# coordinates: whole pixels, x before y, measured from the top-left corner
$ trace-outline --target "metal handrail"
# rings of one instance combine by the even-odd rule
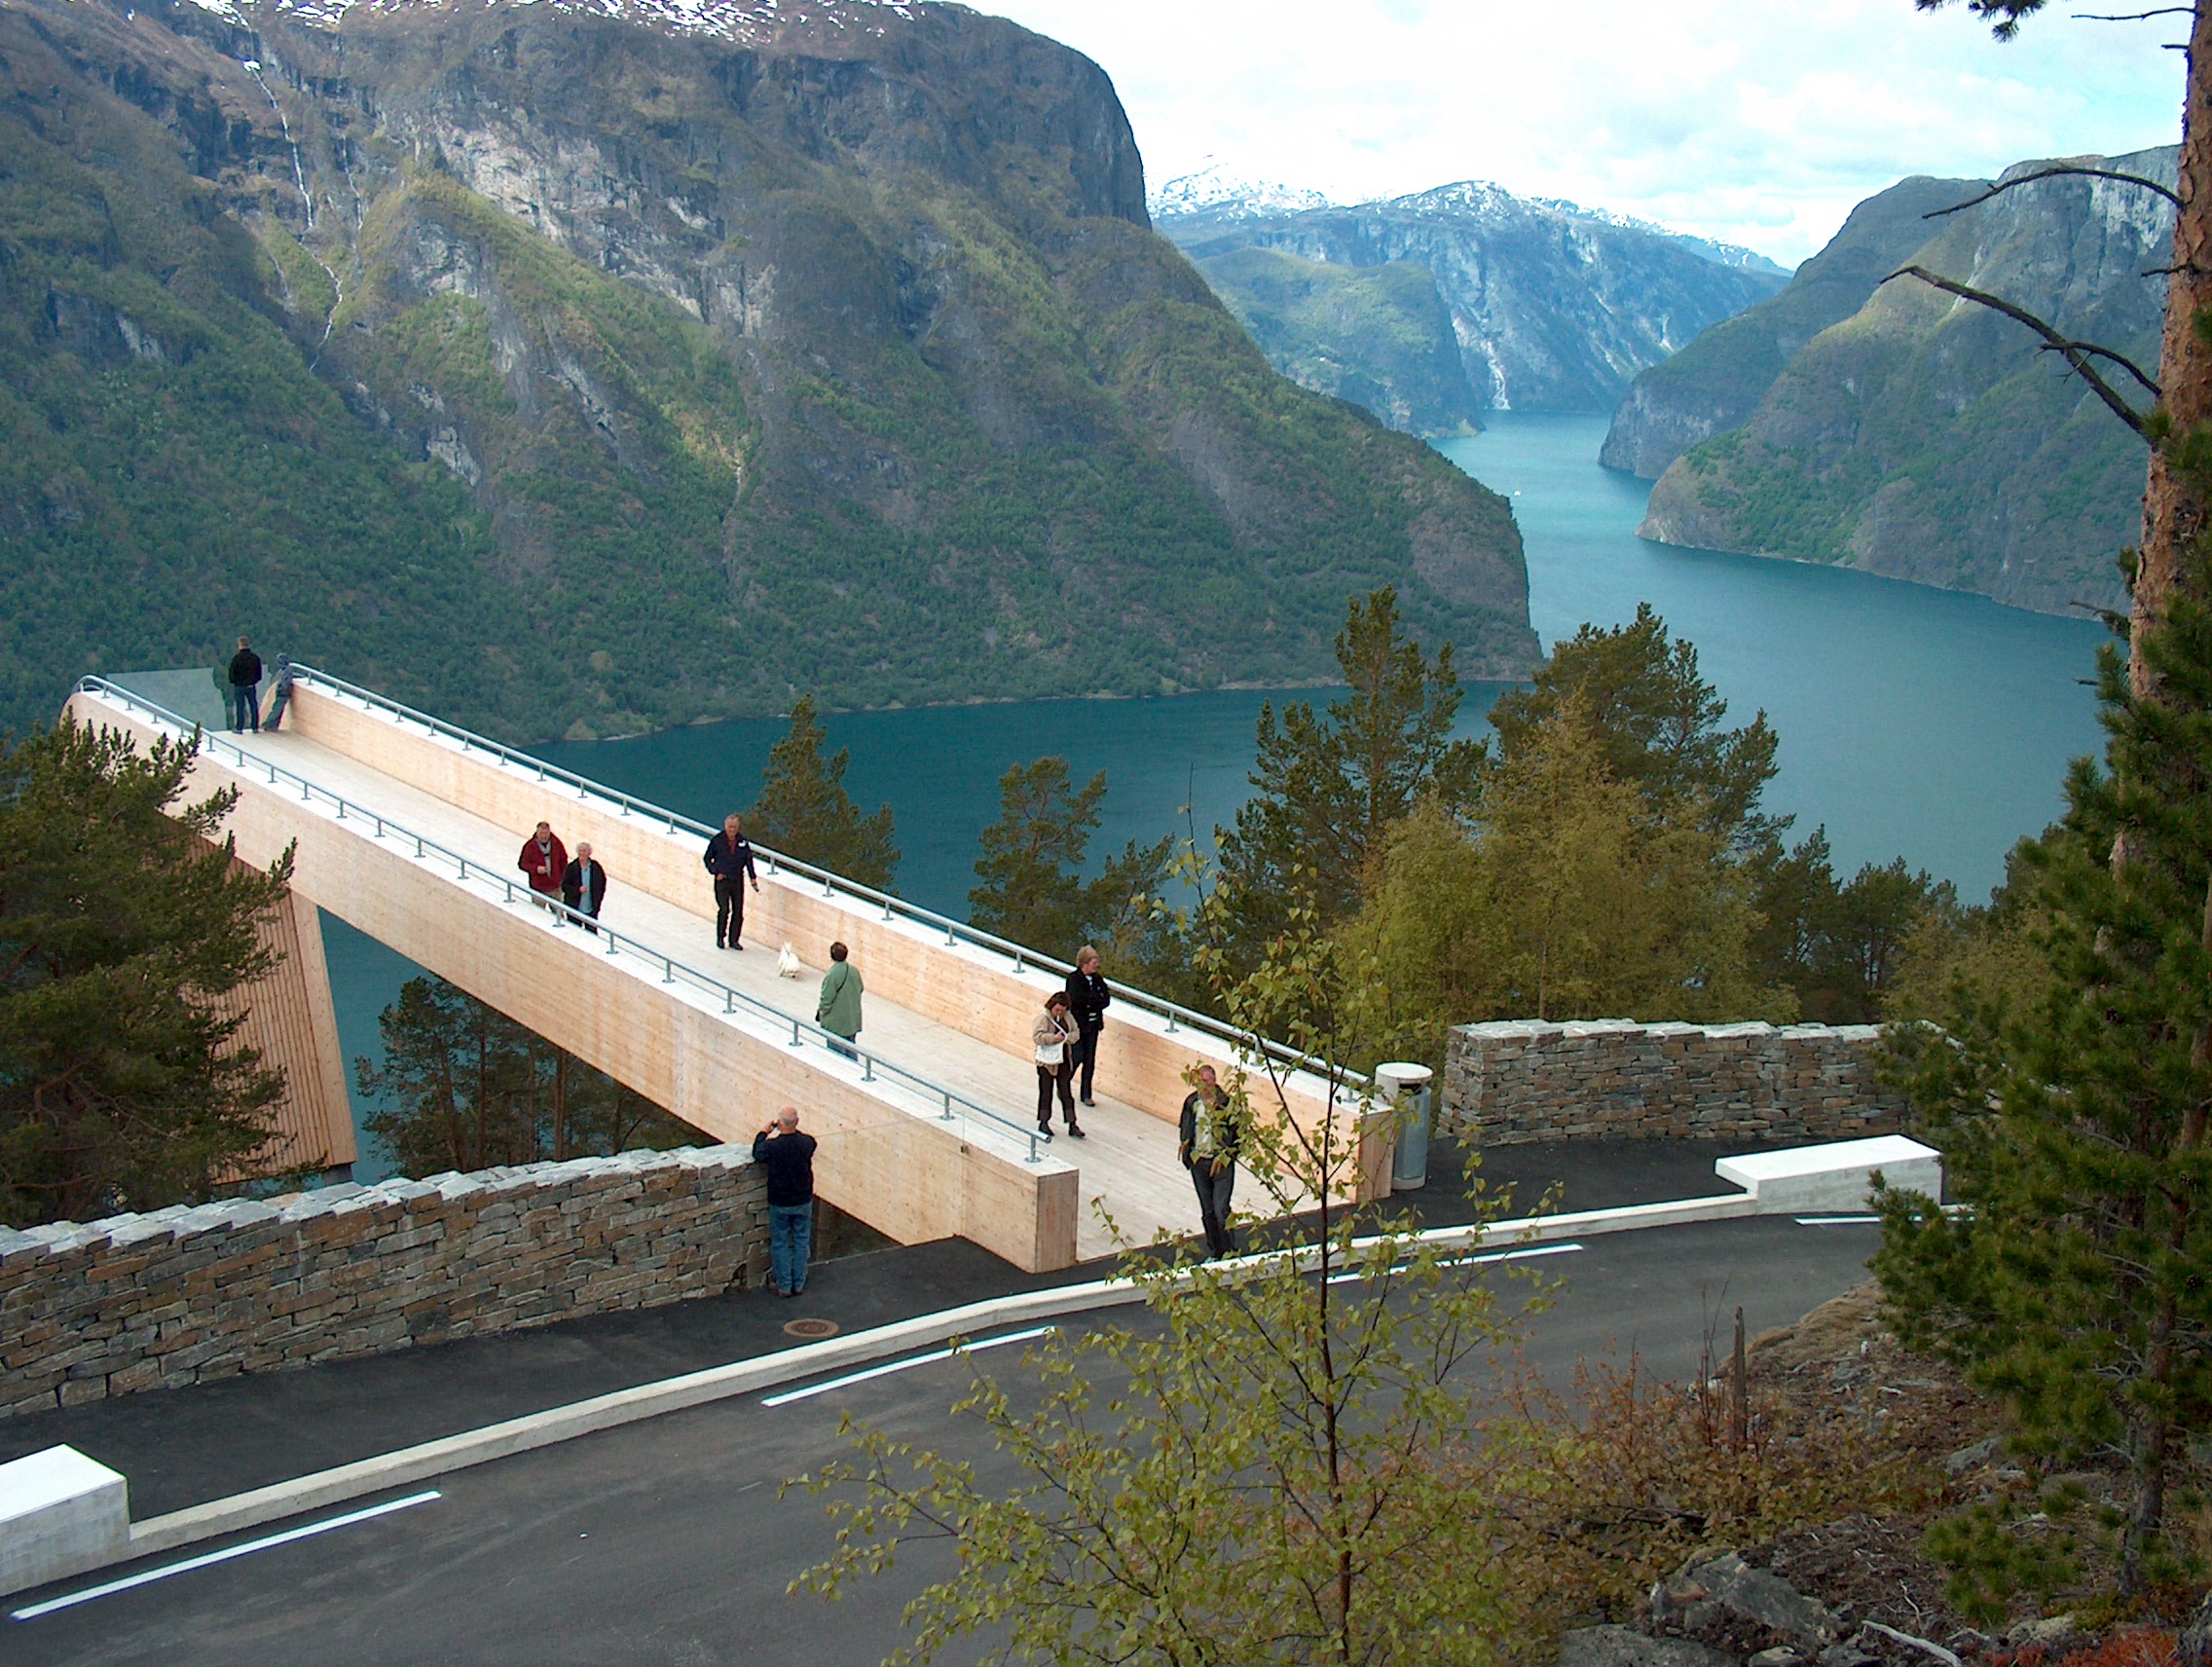
[[[940,1122],[953,1120],[955,1104],[1026,1144],[1028,1163],[1040,1161],[1037,1132],[888,1058],[691,967],[571,907],[562,900],[514,881],[507,871],[491,868],[292,770],[280,766],[138,694],[94,675],[79,680],[79,691],[111,697],[201,738],[199,744],[212,756],[217,748],[228,748],[241,767],[263,772],[272,786],[283,781],[299,787],[303,802],[317,796],[337,807],[339,821],[351,815],[374,825],[376,839],[390,834],[414,842],[417,859],[438,858],[455,865],[460,880],[475,875],[500,885],[507,905],[522,900],[581,925],[588,924],[607,942],[609,956],[627,947],[635,958],[662,967],[664,984],[682,980],[724,1000],[724,1014],[735,1014],[739,1003],[752,1013],[792,1028],[792,1047],[802,1047],[809,1035],[834,1054],[862,1064],[864,1081],[875,1081],[878,1072],[941,1104]]]
[[[308,665],[292,663],[293,678],[315,683],[458,741],[464,751],[482,751],[517,767],[534,770],[540,781],[552,780],[619,805],[624,813],[663,823],[672,834],[680,830],[710,838],[719,830],[634,796]],[[963,942],[1012,958],[1016,974],[1031,966],[1065,977],[1076,970],[1071,964],[756,843],[755,851],[766,860],[771,874],[786,869],[823,885],[826,896],[841,893],[884,909],[886,919],[896,915],[945,933],[948,946]],[[1169,1035],[1184,1025],[1239,1049],[1251,1047],[1253,1036],[1216,1019],[1146,991],[1108,980],[1115,998],[1164,1019]],[[1328,1069],[1326,1063],[1284,1044],[1263,1038],[1262,1045],[1270,1057],[1296,1067]],[[1364,1084],[1367,1079],[1346,1071],[1338,1073],[1348,1084]]]

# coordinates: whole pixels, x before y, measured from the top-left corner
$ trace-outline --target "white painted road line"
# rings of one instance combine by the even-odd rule
[[[1513,1250],[1443,1259],[1437,1264],[1440,1268],[1526,1259],[1578,1252],[1583,1248],[1579,1242],[1541,1245]],[[1335,1284],[1371,1279],[1377,1276],[1366,1270],[1357,1270],[1330,1277],[1328,1283]],[[1405,1272],[1405,1264],[1390,1268],[1389,1273]]]
[[[385,1515],[442,1498],[439,1490],[427,1490],[416,1494],[137,1574],[15,1611],[11,1618],[20,1623],[43,1615],[179,1574]]]
[[[1879,1215],[1867,1214],[1853,1215],[1802,1216],[1794,1218],[1797,1225],[1810,1227],[1875,1224],[1883,1220]]]
[[[947,1359],[957,1354],[976,1352],[1048,1335],[1059,1328],[1046,1325],[978,1342],[946,1348],[886,1363],[815,1385],[766,1397],[759,1403],[764,1407],[773,1408],[914,1367]]]

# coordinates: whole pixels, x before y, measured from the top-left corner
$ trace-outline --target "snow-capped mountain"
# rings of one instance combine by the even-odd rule
[[[1332,200],[1318,191],[1279,183],[1256,181],[1233,171],[1224,165],[1211,162],[1197,171],[1167,179],[1149,193],[1147,206],[1154,218],[1209,212],[1218,219],[1235,220],[1295,213],[1333,206]]]
[[[1322,269],[1425,268],[1448,317],[1475,404],[1490,409],[1610,412],[1636,373],[1677,352],[1703,329],[1767,297],[1787,281],[1788,272],[1751,252],[1568,203],[1524,198],[1489,181],[1465,180],[1396,198],[1346,206],[1302,203],[1272,208],[1220,176],[1212,198],[1183,208],[1152,204],[1154,225],[1195,260],[1285,373],[1318,387],[1303,369],[1316,357],[1290,319],[1262,315],[1270,304],[1251,284],[1262,274],[1240,251],[1258,249]],[[1370,367],[1378,395],[1350,394],[1392,423],[1414,403]],[[1270,291],[1314,290],[1278,265],[1263,275]],[[1410,319],[1421,311],[1400,295],[1392,316]],[[1339,342],[1327,356],[1342,359],[1350,343]]]

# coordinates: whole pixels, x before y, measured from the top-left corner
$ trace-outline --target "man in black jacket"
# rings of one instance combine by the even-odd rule
[[[1179,1121],[1178,1158],[1191,1173],[1199,1204],[1202,1228],[1210,1256],[1225,1259],[1234,1249],[1229,1226],[1240,1133],[1229,1096],[1221,1088],[1213,1065],[1198,1066],[1196,1090],[1183,1101]]]
[[[793,1298],[803,1292],[810,1249],[814,1193],[811,1164],[818,1145],[814,1138],[798,1131],[798,1111],[789,1104],[756,1135],[752,1157],[764,1167],[770,1230],[771,1281],[780,1295]]]
[[[1100,958],[1095,947],[1086,945],[1079,950],[1076,967],[1067,979],[1066,987],[1069,1008],[1080,1032],[1074,1047],[1073,1061],[1080,1071],[1078,1097],[1085,1107],[1094,1106],[1093,1085],[1098,1040],[1103,1027],[1103,1014],[1112,999],[1108,983],[1099,972]]]
[[[240,636],[238,641],[238,650],[228,667],[228,679],[233,694],[233,732],[242,732],[250,725],[255,734],[260,730],[258,686],[263,675],[262,661],[252,650],[247,638]]]
[[[742,819],[735,811],[726,818],[722,830],[711,838],[705,850],[704,865],[713,877],[717,908],[717,946],[740,950],[744,916],[744,885],[749,881],[756,894],[758,886],[752,846],[742,832]]]
[[[574,858],[566,866],[562,886],[564,903],[570,908],[588,917],[583,923],[587,932],[597,934],[596,922],[605,900],[607,884],[605,870],[593,857],[591,844],[587,841],[578,844]]]

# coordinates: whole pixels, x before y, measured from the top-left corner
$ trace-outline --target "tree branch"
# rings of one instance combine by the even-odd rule
[[[2175,191],[2155,180],[2111,169],[2067,165],[2048,167],[1992,185],[1979,196],[1947,207],[1923,213],[1922,219],[1942,217],[1978,204],[2015,187],[2042,180],[2064,176],[2081,176],[2106,179],[2138,186],[2153,192],[2180,208],[2181,200]]]
[[[2114,15],[2094,14],[2072,14],[2072,18],[2077,20],[2110,20],[2114,21],[2146,20],[2157,17],[2170,15],[2194,16],[2194,8],[2188,6],[2171,6],[2134,14]]]
[[[2156,400],[2162,393],[2158,384],[2129,358],[2116,352],[2091,343],[2073,341],[2064,345],[2068,348],[2088,356],[2105,359],[2124,370]],[[2046,344],[2040,351],[2059,351],[2052,344]]]
[[[2116,416],[2146,441],[2150,438],[2149,418],[2133,409],[2089,362],[2089,352],[2062,336],[2046,322],[2003,298],[1942,277],[1917,265],[1908,265],[1890,275],[1885,283],[1899,277],[1913,277],[1940,290],[1989,308],[2021,324],[2040,336],[2050,351],[2057,352]]]

